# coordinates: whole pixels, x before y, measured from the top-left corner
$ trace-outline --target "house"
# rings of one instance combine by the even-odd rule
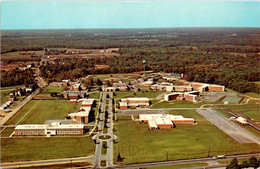
[[[25,135],[35,135],[33,136],[42,135],[79,135],[84,134],[84,125],[82,124],[62,124],[59,122],[54,122],[50,124],[27,124],[17,125],[14,130],[14,134],[19,136],[20,135],[24,136]]]
[[[125,107],[134,109],[139,107],[140,108],[144,108],[149,106],[149,99],[144,97],[143,98],[139,98],[135,97],[136,98],[125,98],[121,99],[121,102],[119,102],[119,108],[125,109],[127,108]]]

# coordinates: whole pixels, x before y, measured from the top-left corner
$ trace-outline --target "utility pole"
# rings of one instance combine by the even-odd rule
[[[146,60],[143,60],[144,68],[144,78],[145,76],[145,68]]]

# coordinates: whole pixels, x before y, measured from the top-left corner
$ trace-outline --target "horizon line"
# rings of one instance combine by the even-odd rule
[[[86,29],[91,30],[100,29],[98,30],[109,29],[165,29],[182,28],[260,28],[260,27],[238,27],[234,26],[226,27],[210,26],[211,27],[196,26],[193,26],[189,27],[146,27],[130,28],[41,28],[25,29],[0,29],[1,31],[16,30],[86,30]]]

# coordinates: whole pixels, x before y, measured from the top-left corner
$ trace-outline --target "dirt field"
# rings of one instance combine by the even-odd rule
[[[209,121],[214,125],[226,133],[234,139],[240,143],[256,143],[260,145],[260,138],[257,137],[245,129],[231,121],[227,118],[221,114],[214,110],[206,109],[208,110],[202,109],[198,109],[197,112]]]

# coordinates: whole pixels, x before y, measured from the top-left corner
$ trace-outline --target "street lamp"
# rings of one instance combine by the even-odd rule
[[[143,60],[144,68],[144,78],[145,76],[145,68],[146,60]]]

